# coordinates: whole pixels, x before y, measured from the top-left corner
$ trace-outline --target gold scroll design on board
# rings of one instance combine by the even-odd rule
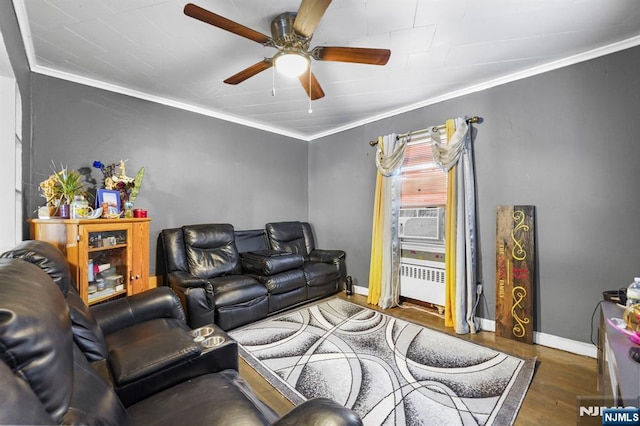
[[[530,318],[526,317],[522,318],[516,311],[522,308],[521,304],[527,295],[526,289],[521,286],[514,286],[512,290],[513,304],[511,309],[511,313],[515,323],[512,329],[514,336],[521,338],[526,335],[526,331],[524,325],[529,324]],[[517,210],[512,215],[515,222],[515,226],[511,233],[511,238],[514,243],[512,250],[512,256],[515,260],[522,261],[526,259],[527,254],[516,234],[520,235],[524,232],[528,232],[531,228],[524,223],[526,216],[523,211]],[[514,274],[514,278],[521,278],[528,275],[528,270],[524,270],[520,269],[517,277]]]

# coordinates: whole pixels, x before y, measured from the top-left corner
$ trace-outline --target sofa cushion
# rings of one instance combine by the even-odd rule
[[[55,422],[46,411],[38,398],[28,384],[24,379],[13,374],[6,364],[0,361],[0,382],[2,386],[0,401],[0,425],[41,425],[54,424]]]
[[[264,285],[271,295],[285,293],[305,286],[306,284],[304,273],[302,269],[295,269],[268,276],[256,276],[256,279]]]
[[[307,241],[305,237],[305,232],[301,222],[280,222],[276,223],[269,223],[265,226],[267,234],[272,250],[288,252],[298,254],[303,256],[305,260],[308,260],[308,254],[314,247],[307,247]]]
[[[258,251],[268,249],[269,245],[267,239],[266,234],[264,229],[253,229],[251,230],[235,230],[235,240],[237,249],[239,253],[243,253],[253,251]]]
[[[98,325],[92,313],[76,291],[72,288],[67,295],[66,300],[70,310],[70,315],[72,323],[72,328],[74,340],[79,347],[90,362],[107,358],[107,350],[102,330]]]
[[[233,305],[244,302],[253,300],[267,295],[267,289],[253,278],[245,275],[230,275],[211,279],[210,281],[214,289],[214,298],[216,307],[221,307]]]
[[[303,268],[307,283],[307,285],[311,287],[315,286],[319,286],[338,279],[340,275],[338,269],[332,264],[310,262],[306,262]]]
[[[160,235],[161,247],[164,255],[165,263],[166,274],[176,271],[188,271],[188,262],[186,257],[183,232],[183,228],[173,228],[169,229],[163,229]]]
[[[135,424],[145,425],[162,424],[170,425],[175,424],[232,425],[265,425],[272,424],[278,418],[277,414],[258,399],[243,379],[239,377],[238,372],[233,370],[225,370],[221,372],[198,377],[168,389],[129,407],[128,410]]]
[[[229,224],[205,224],[201,225],[191,225],[182,227],[189,270],[192,275],[199,278],[212,278],[225,275],[241,273],[240,258],[235,243],[235,238],[233,226]]]
[[[126,426],[131,424],[131,420],[126,410],[115,392],[104,380],[102,376],[90,365],[82,352],[74,344],[73,359],[73,390],[70,404],[61,424],[68,425],[118,425]]]
[[[17,376],[24,378],[46,409],[56,422],[60,423],[69,405],[73,388],[73,339],[68,307],[59,289],[53,284],[51,279],[40,267],[18,259],[1,259],[0,264],[0,330],[0,359],[4,360]]]
[[[67,261],[63,253],[55,246],[47,242],[36,240],[25,240],[12,249],[3,253],[0,257],[7,258],[21,259],[38,266],[46,273],[47,273],[60,289],[65,297],[70,287],[75,287]]]
[[[173,327],[186,332],[190,329],[183,321],[171,318],[157,318],[123,328],[108,334],[105,337],[107,347],[111,350],[130,344],[132,342],[141,341],[152,336],[159,335],[169,332]]]

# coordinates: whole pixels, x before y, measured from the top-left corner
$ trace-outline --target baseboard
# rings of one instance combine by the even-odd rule
[[[534,343],[539,345],[561,350],[579,355],[587,356],[593,358],[597,358],[597,348],[591,344],[573,340],[562,337],[540,332],[534,332]],[[493,320],[483,318],[479,318],[481,330],[495,332],[495,321]],[[354,286],[354,294],[368,295],[368,287]]]
[[[364,295],[367,296],[368,294],[368,287],[364,287],[356,285],[354,285],[353,288],[353,292],[356,294]]]
[[[556,349],[562,350],[576,354],[586,356],[593,358],[597,358],[597,348],[591,344],[545,333],[534,331],[534,343]],[[479,318],[480,322],[481,330],[495,332],[495,321],[483,318]]]

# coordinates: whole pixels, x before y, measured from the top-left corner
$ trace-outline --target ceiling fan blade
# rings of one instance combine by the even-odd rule
[[[303,0],[298,10],[293,27],[297,33],[305,37],[311,37],[315,29],[331,2],[331,0]]]
[[[193,4],[189,3],[184,6],[184,14],[193,18],[238,35],[265,45],[272,43],[272,39],[266,35],[235,22]]]
[[[363,48],[345,47],[338,47],[320,46],[313,49],[312,54],[313,58],[318,60],[356,63],[376,65],[384,65],[388,62],[391,52],[390,50],[386,49]]]
[[[235,85],[241,83],[249,78],[254,76],[263,71],[270,68],[273,64],[272,59],[265,59],[253,65],[252,65],[232,76],[223,81],[225,83]]]
[[[313,74],[308,67],[305,72],[298,77],[298,78],[310,99],[315,100],[319,99],[325,96],[324,92],[316,78],[314,74]]]

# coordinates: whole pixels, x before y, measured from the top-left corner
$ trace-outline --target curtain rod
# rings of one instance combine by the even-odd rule
[[[435,126],[428,128],[397,135],[396,138],[397,139],[404,137],[413,135],[427,132],[431,130],[439,130],[443,129],[447,126],[443,124],[444,125]],[[473,116],[465,121],[469,124],[474,123],[479,123],[481,119],[477,116]],[[369,141],[369,146],[373,146],[377,145],[378,141],[377,140]]]

